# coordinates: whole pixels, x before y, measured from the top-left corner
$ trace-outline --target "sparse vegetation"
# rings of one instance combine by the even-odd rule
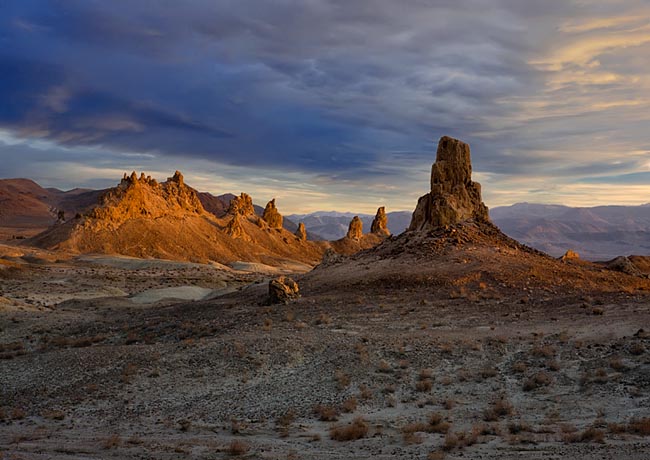
[[[227,453],[232,456],[241,456],[246,454],[250,451],[250,446],[246,443],[240,440],[233,440],[228,446],[226,450]]]
[[[333,427],[330,431],[330,438],[337,441],[349,441],[361,439],[367,436],[369,429],[368,423],[361,418],[356,418],[354,421],[347,425],[337,426]]]

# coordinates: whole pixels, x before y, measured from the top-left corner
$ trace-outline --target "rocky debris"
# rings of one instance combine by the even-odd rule
[[[272,228],[281,229],[283,226],[283,218],[277,209],[275,203],[275,198],[268,202],[264,210],[262,217],[267,224]]]
[[[391,235],[390,231],[388,230],[387,225],[388,219],[385,210],[384,206],[378,208],[376,215],[373,220],[371,226],[371,233],[381,236],[385,236],[387,237]]]
[[[240,221],[240,214],[234,214],[231,219],[228,223],[226,229],[227,234],[234,239],[241,239],[245,241],[249,241],[251,239],[248,235],[244,230],[242,225]]]
[[[354,216],[349,225],[348,231],[346,237],[346,238],[350,239],[359,240],[363,237],[363,223],[358,216]]]
[[[606,263],[606,267],[611,270],[613,270],[636,276],[641,276],[642,273],[634,264],[628,257],[620,256]]]
[[[426,230],[438,227],[456,224],[468,220],[489,222],[488,210],[482,201],[480,184],[472,181],[471,176],[472,171],[469,145],[458,140],[445,136],[440,139],[437,152],[436,161],[432,166],[431,177],[431,192],[421,197],[413,214],[409,230]]]
[[[307,240],[307,234],[306,229],[304,223],[300,222],[296,231],[295,234],[300,240],[305,241]]]
[[[564,255],[560,257],[560,260],[565,261],[575,260],[579,260],[580,258],[579,254],[576,252],[572,250],[567,250]]]
[[[345,259],[345,257],[339,253],[332,248],[328,248],[323,255],[321,263],[318,267],[325,267],[339,263]]]
[[[241,193],[241,195],[232,199],[229,206],[227,213],[232,215],[237,214],[244,216],[253,215],[255,214],[252,198],[246,193]]]
[[[285,276],[281,276],[275,279],[274,279],[269,282],[269,304],[286,303],[295,298],[299,297],[299,288],[297,283],[291,278]]]

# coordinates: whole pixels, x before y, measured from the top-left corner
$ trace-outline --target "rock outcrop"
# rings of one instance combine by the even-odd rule
[[[388,219],[385,211],[385,207],[381,206],[383,207],[379,207],[371,225],[371,233],[381,236],[387,237],[391,235],[390,231],[388,230],[387,225]]]
[[[87,216],[106,225],[115,227],[130,219],[143,218],[150,218],[154,219],[172,215],[203,215],[205,211],[194,190],[185,185],[182,174],[178,171],[170,178],[166,182],[160,183],[143,173],[138,177],[134,170],[129,177],[126,173],[117,187],[110,189],[99,198],[99,206],[91,210]]]
[[[420,198],[413,214],[409,230],[425,230],[450,225],[469,220],[489,222],[488,209],[482,202],[480,184],[472,181],[471,176],[472,171],[469,145],[458,140],[445,136],[440,139],[437,152],[436,161],[432,166],[431,177],[431,191]]]
[[[240,221],[240,214],[234,214],[231,219],[228,223],[226,227],[226,233],[234,239],[240,239],[246,241],[250,241],[250,237],[245,232]]]
[[[262,218],[271,228],[281,229],[283,226],[283,218],[277,209],[275,203],[275,198],[268,202],[264,210]]]
[[[349,225],[348,231],[346,237],[347,238],[355,240],[360,240],[363,235],[363,223],[358,216],[354,216]]]
[[[272,304],[285,303],[295,298],[299,297],[299,285],[292,279],[285,276],[281,276],[275,279],[274,279],[269,282],[269,303]]]
[[[306,229],[304,223],[300,222],[296,231],[295,234],[300,240],[305,241],[307,240],[307,234]]]
[[[241,195],[232,199],[229,206],[227,213],[232,215],[236,214],[244,216],[255,215],[255,211],[252,199],[249,195],[245,193],[241,193]]]
[[[579,260],[580,258],[579,254],[576,252],[572,250],[567,250],[564,255],[560,257],[560,260],[565,261],[575,260]]]

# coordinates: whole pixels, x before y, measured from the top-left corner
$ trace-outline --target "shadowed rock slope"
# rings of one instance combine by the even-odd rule
[[[441,296],[460,297],[478,300],[517,297],[523,302],[539,300],[555,296],[591,292],[632,292],[650,290],[650,281],[646,278],[608,270],[601,265],[578,260],[561,261],[523,245],[505,235],[490,222],[487,209],[481,201],[480,186],[471,181],[471,167],[468,144],[443,136],[439,144],[437,160],[432,169],[431,192],[420,199],[413,215],[410,230],[396,237],[390,237],[378,246],[347,257],[329,259],[303,278],[301,284],[305,292],[331,290],[356,292],[365,291],[434,289]]]
[[[322,245],[302,240],[286,230],[279,228],[271,228],[254,213],[251,198],[244,194],[231,202],[231,207],[223,219],[205,211],[195,191],[184,183],[182,174],[178,172],[162,184],[143,174],[139,177],[134,173],[130,176],[125,176],[117,187],[110,189],[102,195],[97,206],[78,218],[55,225],[26,242],[41,248],[68,251],[74,253],[92,253],[117,254],[144,258],[148,257],[199,262],[214,261],[227,264],[236,261],[258,262],[275,266],[292,261],[311,265],[320,261],[324,250]]]

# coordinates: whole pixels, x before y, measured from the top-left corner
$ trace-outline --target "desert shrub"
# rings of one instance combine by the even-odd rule
[[[629,352],[633,355],[637,356],[642,354],[645,352],[645,348],[643,344],[638,342],[633,344],[629,347]]]
[[[359,386],[359,392],[360,390],[359,397],[363,400],[369,400],[373,399],[373,395],[372,391],[367,385],[363,384]]]
[[[581,433],[576,432],[570,433],[566,433],[563,437],[564,443],[578,443],[591,442],[604,443],[604,431],[598,429],[594,427],[588,427]]]
[[[347,399],[342,403],[342,408],[343,412],[350,413],[354,412],[356,410],[357,406],[357,400],[355,397],[351,397]]]
[[[530,391],[534,390],[543,386],[549,386],[553,380],[551,376],[547,372],[540,371],[535,374],[524,382],[523,387],[523,391]]]
[[[484,420],[489,422],[498,420],[502,417],[512,415],[514,411],[512,404],[505,398],[501,398],[494,401],[491,407],[487,408],[484,412],[483,417]]]
[[[498,372],[495,368],[491,367],[484,367],[480,372],[479,374],[483,379],[492,378],[496,376],[497,376]]]
[[[555,356],[556,352],[555,348],[550,345],[543,345],[539,346],[536,346],[531,349],[531,355],[538,358],[551,358]]]
[[[349,376],[341,370],[339,369],[335,371],[335,378],[337,381],[338,385],[340,389],[343,389],[350,385],[351,380]]]
[[[106,450],[113,449],[119,446],[120,442],[120,437],[118,434],[114,434],[109,437],[103,440],[101,444],[102,448]]]
[[[448,398],[449,399],[444,400],[442,404],[442,405],[446,410],[450,410],[454,408],[456,403],[455,400]]]
[[[314,407],[314,413],[318,416],[319,420],[324,421],[334,421],[338,420],[339,413],[335,407],[326,405],[318,405]]]
[[[433,387],[432,382],[430,379],[426,379],[422,380],[418,380],[416,383],[415,387],[416,391],[421,392],[427,392],[431,391],[432,387]]]
[[[330,438],[337,441],[348,441],[357,440],[363,438],[368,434],[369,428],[368,424],[361,418],[356,418],[354,421],[346,425],[333,427],[330,431]]]
[[[650,436],[650,417],[647,417],[639,419],[633,419],[629,422],[628,427],[628,431],[632,433],[641,435],[646,436]]]
[[[622,359],[618,357],[613,357],[609,362],[610,368],[617,371],[621,372],[627,370],[627,367],[624,363]]]
[[[445,435],[445,439],[442,447],[444,451],[448,451],[452,450],[458,446],[459,445],[459,441],[457,435],[453,433],[449,432]]]
[[[244,442],[240,440],[234,440],[227,446],[226,452],[232,456],[241,456],[246,454],[250,450],[250,446]]]

